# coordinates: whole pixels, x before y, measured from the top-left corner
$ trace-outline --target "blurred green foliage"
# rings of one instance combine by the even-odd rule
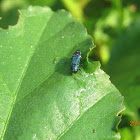
[[[18,9],[22,8],[26,8],[30,5],[49,6],[55,11],[59,9],[65,9],[71,12],[73,16],[78,20],[82,22],[87,29],[89,34],[93,36],[96,47],[90,54],[89,57],[92,60],[100,60],[102,64],[102,68],[111,76],[111,80],[117,87],[121,92],[124,97],[124,102],[127,108],[125,112],[122,112],[123,116],[122,121],[119,127],[119,131],[121,132],[121,136],[123,140],[130,140],[134,139],[136,140],[140,139],[139,130],[139,126],[130,126],[130,121],[135,119],[140,121],[140,105],[139,101],[140,83],[140,67],[139,63],[140,57],[140,52],[139,45],[140,47],[139,34],[140,28],[138,27],[140,24],[139,20],[137,20],[140,16],[140,0],[0,0],[0,17],[3,17],[0,21],[0,28],[7,29],[9,25],[15,25],[18,21],[19,14]]]
[[[111,76],[111,80],[120,91],[123,95],[125,100],[124,101],[125,105],[127,109],[123,112],[123,119],[120,125],[120,129],[122,133],[125,132],[125,133],[131,131],[134,136],[132,136],[136,139],[140,139],[140,124],[137,124],[140,119],[140,110],[139,112],[140,104],[140,67],[139,63],[140,57],[140,38],[139,40],[140,32],[140,18],[138,18],[135,22],[125,29],[120,34],[118,38],[115,42],[111,51],[111,56],[109,61],[107,65],[106,64],[106,69],[107,73]],[[136,126],[130,126],[130,120],[134,121],[135,119],[136,123]],[[135,125],[134,122],[133,125]],[[128,138],[125,139],[128,140]]]

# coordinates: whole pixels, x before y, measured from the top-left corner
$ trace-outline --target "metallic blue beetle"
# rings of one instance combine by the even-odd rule
[[[71,68],[72,72],[77,73],[79,69],[80,60],[82,57],[81,58],[81,54],[80,50],[75,50],[77,51],[73,54],[71,64]]]

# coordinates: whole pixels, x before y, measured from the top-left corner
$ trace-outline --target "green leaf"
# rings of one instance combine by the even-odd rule
[[[26,10],[21,10],[21,16],[19,22],[16,26],[11,27],[7,30],[0,30],[0,86],[0,133],[0,137],[5,140],[14,139],[24,139],[28,140],[33,139],[89,139],[119,139],[119,135],[116,128],[120,120],[118,113],[125,108],[122,103],[123,98],[119,92],[109,80],[109,76],[104,73],[100,68],[99,62],[89,63],[87,59],[87,55],[92,47],[93,48],[92,38],[88,36],[86,31],[81,24],[75,21],[70,14],[62,10],[55,12],[46,7],[30,7]],[[77,49],[80,49],[82,55],[82,59],[80,69],[77,74],[72,74],[70,68],[71,58],[73,54]]]
[[[127,109],[126,110],[123,114],[126,114],[128,117],[129,115],[129,121],[123,126],[129,125],[130,128],[130,120],[131,121],[140,121],[140,73],[140,67],[139,63],[140,57],[140,42],[139,38],[140,34],[140,28],[139,23],[140,25],[140,19],[139,19],[135,22],[124,31],[120,36],[113,48],[111,56],[110,61],[107,67],[107,71],[111,77],[111,79],[116,86],[121,92],[124,97],[124,101]],[[140,127],[138,126],[131,126],[133,128],[129,129],[133,132],[134,137],[135,135],[134,139],[140,139]]]

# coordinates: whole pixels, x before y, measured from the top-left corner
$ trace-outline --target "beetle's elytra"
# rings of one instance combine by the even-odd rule
[[[77,51],[73,54],[71,64],[71,68],[72,72],[77,73],[79,69],[80,61],[80,60],[82,57],[81,58],[81,54],[80,50],[75,50]]]

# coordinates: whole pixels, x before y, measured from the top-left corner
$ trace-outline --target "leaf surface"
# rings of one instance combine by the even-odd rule
[[[121,118],[116,115],[125,107],[121,104],[123,99],[119,92],[109,80],[109,76],[104,73],[100,68],[99,62],[88,62],[87,55],[90,50],[93,46],[92,38],[88,36],[86,31],[81,24],[75,21],[70,14],[62,10],[55,12],[46,7],[30,7],[26,10],[21,10],[21,16],[19,22],[16,26],[11,27],[7,30],[0,30],[0,86],[0,133],[0,137],[5,140],[28,139],[85,139],[119,139],[119,134],[116,129],[117,125]],[[80,49],[82,56],[80,71],[76,74],[72,74],[70,67],[72,54],[78,49]]]

